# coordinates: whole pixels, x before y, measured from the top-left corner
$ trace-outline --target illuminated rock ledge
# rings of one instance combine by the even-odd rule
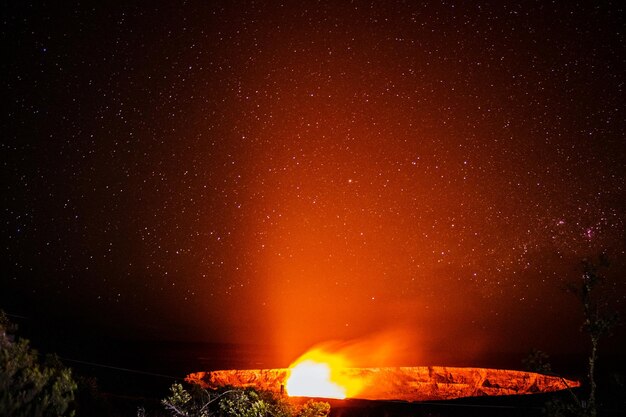
[[[551,392],[580,386],[579,382],[558,377],[529,372],[483,368],[430,367],[347,368],[339,370],[343,378],[361,381],[362,389],[350,398],[374,400],[392,400],[415,401],[444,400],[466,397],[487,396],[518,395]],[[186,376],[186,381],[211,389],[226,385],[238,387],[250,387],[280,393],[284,392],[285,383],[289,375],[290,369],[268,369],[264,370],[226,370],[193,373]]]

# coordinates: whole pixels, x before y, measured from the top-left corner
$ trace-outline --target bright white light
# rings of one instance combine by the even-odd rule
[[[311,360],[307,360],[300,363],[291,369],[291,374],[286,383],[286,389],[289,396],[296,396],[329,398],[344,399],[346,396],[345,388],[331,381],[331,370],[328,364],[316,362]]]

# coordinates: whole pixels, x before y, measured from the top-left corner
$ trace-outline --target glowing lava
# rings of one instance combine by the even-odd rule
[[[309,360],[303,362],[291,369],[290,375],[286,383],[286,390],[289,396],[297,396],[346,399],[346,389],[331,380],[331,370],[329,365],[325,363],[319,363]]]
[[[288,396],[295,396],[342,399],[348,397],[352,397],[360,390],[362,383],[359,379],[351,378],[343,374],[342,370],[348,366],[347,361],[343,356],[336,354],[331,354],[318,349],[313,349],[301,357],[290,366],[285,388]]]

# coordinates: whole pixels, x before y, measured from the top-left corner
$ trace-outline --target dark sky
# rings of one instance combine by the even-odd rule
[[[578,280],[582,258],[607,252],[613,263],[604,282],[612,308],[625,311],[626,237],[624,219],[626,204],[626,23],[623,2],[542,2],[414,2],[410,1],[244,2],[69,2],[5,2],[2,7],[2,133],[3,269],[0,302],[8,311],[35,319],[49,317],[110,329],[120,337],[231,342],[260,342],[274,345],[288,357],[315,343],[399,330],[409,338],[420,362],[441,360],[436,353],[446,351],[467,359],[495,351],[537,348],[559,352],[579,349],[579,315],[575,299],[563,291],[564,284]]]

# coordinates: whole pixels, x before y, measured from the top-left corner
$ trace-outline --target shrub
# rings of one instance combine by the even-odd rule
[[[185,390],[181,384],[175,383],[170,388],[170,395],[161,402],[172,417],[317,417],[327,417],[331,406],[327,403],[310,401],[300,408],[294,406],[273,393],[260,391],[250,388],[243,388],[223,387],[219,390],[211,391],[205,390],[193,385],[190,391]]]
[[[8,417],[23,417],[71,416],[75,413],[70,406],[74,399],[76,384],[73,379],[70,370],[62,366],[57,357],[48,357],[47,364],[40,364],[37,352],[30,348],[28,339],[17,339],[8,332],[16,329],[8,320],[4,312],[0,311],[0,415]]]

